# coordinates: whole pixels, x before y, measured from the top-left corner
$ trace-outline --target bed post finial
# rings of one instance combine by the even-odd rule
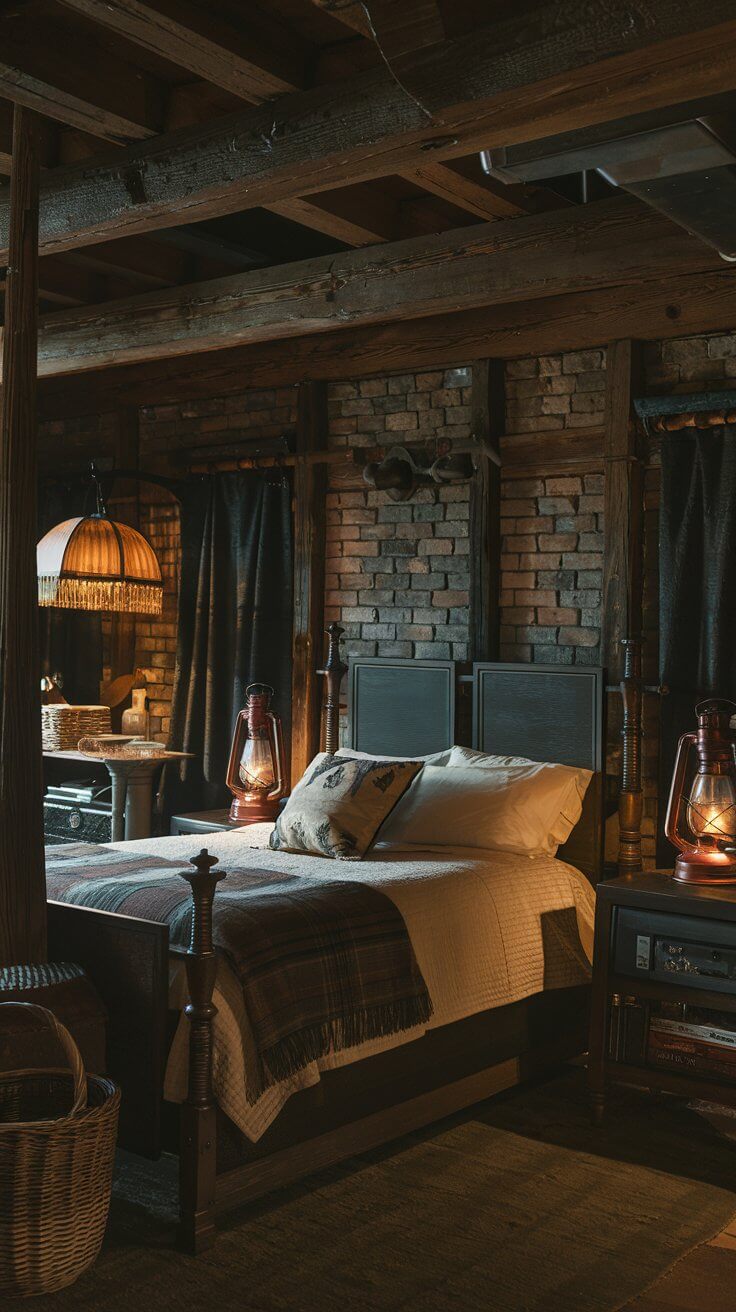
[[[334,755],[339,746],[339,697],[342,680],[348,668],[341,658],[340,643],[345,630],[339,623],[333,621],[327,627],[326,631],[329,637],[327,660],[324,669],[319,672],[325,676],[326,684],[326,694],[324,716],[324,751],[330,755]]]
[[[618,874],[642,871],[641,832],[643,801],[641,782],[643,686],[642,671],[642,638],[622,639],[624,651],[624,674],[620,685],[623,706],[622,743],[622,778],[618,809],[619,825]]]
[[[216,1011],[212,998],[216,975],[216,957],[213,944],[212,925],[213,904],[217,883],[227,876],[224,870],[214,868],[218,860],[203,849],[190,862],[194,869],[181,872],[181,876],[191,884],[193,905],[190,942],[185,961],[190,1002],[184,1009],[190,1023],[187,1097],[181,1109],[180,1188],[180,1241],[188,1251],[196,1253],[205,1250],[214,1240],[214,1199],[216,1164],[216,1112],[212,1090],[213,1021]]]

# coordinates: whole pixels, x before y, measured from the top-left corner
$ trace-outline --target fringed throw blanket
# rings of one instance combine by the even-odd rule
[[[327,880],[254,869],[231,869],[214,897],[213,934],[216,947],[227,957],[239,980],[260,1061],[260,1088],[249,1092],[256,1095],[271,1084],[284,1079],[329,1053],[426,1024],[433,1007],[401,914],[384,892],[353,881]],[[149,856],[132,856],[89,843],[46,849],[47,893],[50,900],[167,923],[172,945],[188,946],[191,924],[191,890],[179,873],[183,863]]]

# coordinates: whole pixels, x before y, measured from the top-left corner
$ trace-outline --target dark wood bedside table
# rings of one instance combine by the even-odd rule
[[[609,1085],[620,1083],[736,1106],[736,886],[690,886],[674,881],[668,872],[654,871],[620,877],[597,885],[597,898],[589,1055],[589,1080],[594,1120],[601,1123]],[[720,1014],[720,1022],[702,1015],[702,1011]],[[733,1030],[734,1047],[729,1046],[730,1026]]]
[[[177,815],[171,818],[170,829],[170,835],[204,834],[214,832],[230,830],[249,827],[241,824],[235,825],[229,821],[229,811],[226,807],[222,809]]]
[[[250,823],[260,823],[256,821],[233,823],[229,820],[229,812],[227,808],[172,816],[170,824],[170,834],[174,836],[192,834],[199,834],[248,828]],[[283,797],[278,805],[281,811],[288,799]]]

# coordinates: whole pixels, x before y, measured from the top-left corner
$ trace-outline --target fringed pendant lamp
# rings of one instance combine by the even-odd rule
[[[91,515],[69,519],[57,525],[42,538],[37,547],[38,602],[42,606],[97,611],[162,614],[163,586],[160,567],[152,547],[136,529],[108,518],[96,469],[91,466],[97,494],[97,511]]]

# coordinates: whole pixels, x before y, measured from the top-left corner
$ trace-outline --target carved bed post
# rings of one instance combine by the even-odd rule
[[[641,785],[643,685],[642,674],[642,641],[639,637],[621,640],[624,651],[624,675],[620,685],[623,705],[622,746],[622,779],[618,810],[619,824],[618,873],[625,874],[642,870],[641,827],[643,808],[643,797]]]
[[[224,870],[212,870],[218,860],[204,849],[190,861],[195,870],[180,872],[191,885],[193,905],[190,944],[186,959],[186,969],[190,1000],[185,1010],[190,1023],[189,1062],[187,1098],[181,1109],[180,1168],[180,1244],[195,1255],[213,1243],[215,1235],[214,1214],[216,1162],[216,1111],[212,1089],[213,1019],[216,1013],[212,998],[216,974],[216,960],[212,936],[212,909],[217,883],[227,875]]]
[[[329,635],[328,654],[324,669],[318,672],[326,678],[326,694],[324,716],[324,751],[332,756],[339,748],[339,697],[341,684],[348,667],[341,659],[340,644],[344,630],[338,623],[333,621],[327,627],[326,631]]]

